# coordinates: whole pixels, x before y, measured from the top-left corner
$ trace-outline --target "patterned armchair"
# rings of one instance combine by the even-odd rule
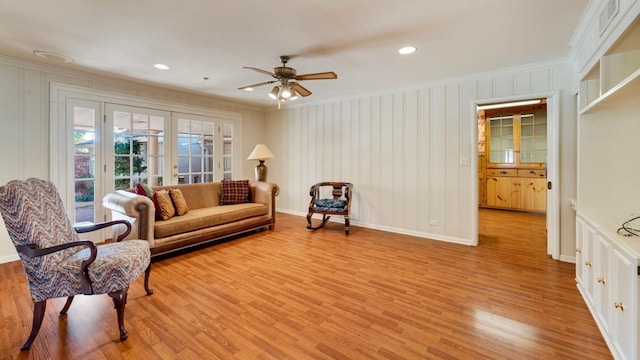
[[[145,289],[148,295],[154,293],[147,287],[150,270],[150,254],[148,242],[140,240],[119,241],[127,235],[131,227],[129,223],[122,220],[88,225],[75,229],[67,216],[61,199],[54,184],[50,181],[31,178],[25,181],[12,181],[0,188],[0,209],[8,232],[21,259],[34,305],[34,313],[31,333],[20,350],[25,350],[29,348],[39,332],[45,313],[47,299],[62,297],[68,297],[60,315],[66,314],[75,295],[108,294],[113,300],[117,314],[120,336],[121,341],[127,340],[128,334],[124,326],[124,314],[129,284],[145,272]],[[78,233],[98,230],[116,224],[124,224],[128,230],[113,243],[97,246],[92,242],[79,240]]]
[[[323,227],[329,220],[332,215],[340,215],[344,217],[345,225],[345,234],[349,235],[350,220],[349,217],[349,210],[352,197],[352,192],[353,184],[346,182],[323,182],[313,185],[310,189],[310,193],[311,199],[307,216],[307,229],[316,230]],[[312,216],[315,214],[323,214],[322,222],[316,226],[312,226]],[[330,189],[331,197],[324,198]]]

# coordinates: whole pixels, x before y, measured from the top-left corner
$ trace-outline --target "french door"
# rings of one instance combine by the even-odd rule
[[[102,198],[111,191],[133,188],[139,181],[153,186],[214,181],[233,178],[241,167],[243,159],[239,156],[242,145],[237,135],[242,130],[242,115],[238,113],[186,106],[116,94],[92,89],[80,88],[63,84],[51,83],[50,143],[50,179],[56,183],[72,223],[99,222],[110,219],[110,214],[102,206]],[[81,235],[84,238],[99,242],[111,237],[111,229]]]
[[[67,99],[67,113],[73,124],[73,202],[72,222],[77,224],[107,221],[111,216],[101,205],[102,198],[111,191],[133,188],[138,183],[145,183],[154,186],[218,181],[223,178],[231,179],[233,168],[233,123],[211,117],[178,113],[140,107],[75,99]],[[99,232],[83,234],[83,237],[98,242],[110,237],[110,229]]]
[[[217,181],[221,179],[231,179],[233,171],[233,145],[234,140],[233,133],[234,128],[232,123],[220,119],[209,117],[187,114],[173,113],[173,142],[175,149],[172,153],[172,171],[173,183],[196,183]]]
[[[105,194],[114,190],[124,190],[134,187],[138,183],[145,183],[152,186],[172,184],[171,174],[171,156],[165,156],[172,153],[172,143],[167,136],[171,121],[171,113],[167,111],[115,104],[105,103],[105,110],[106,117],[105,122],[105,163],[103,167],[105,181],[108,185],[105,189]]]

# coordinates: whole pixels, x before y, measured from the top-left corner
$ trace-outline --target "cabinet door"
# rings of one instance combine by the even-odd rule
[[[604,328],[604,332],[610,332],[610,319],[612,310],[611,301],[611,281],[610,272],[611,244],[607,237],[596,233],[593,244],[593,252],[594,262],[593,266],[594,280],[594,307],[601,326]]]
[[[624,359],[637,359],[637,328],[638,324],[637,313],[637,284],[638,280],[637,269],[637,262],[634,257],[618,246],[614,246],[612,253],[612,271],[611,275],[612,283],[612,302],[608,305],[611,307],[612,315],[611,320],[613,347],[619,358]]]
[[[584,288],[585,277],[584,256],[584,250],[585,234],[584,236],[585,228],[585,224],[581,217],[576,217],[576,247],[575,251],[576,255],[576,281],[579,287],[582,289]]]
[[[520,178],[522,199],[522,208],[527,210],[544,211],[546,210],[546,179],[540,178]]]
[[[507,208],[520,208],[520,181],[518,178],[506,177],[488,177],[486,182],[487,206]]]
[[[580,218],[577,218],[577,234],[576,243],[577,247],[576,252],[576,273],[578,284],[581,289],[587,303],[591,305],[594,303],[593,293],[594,289],[593,264],[592,254],[593,244],[593,236],[594,232],[590,225]]]

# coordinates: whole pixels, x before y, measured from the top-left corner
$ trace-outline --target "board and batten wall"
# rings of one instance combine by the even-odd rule
[[[80,71],[64,67],[52,66],[15,58],[0,56],[0,167],[0,184],[4,185],[11,180],[32,177],[49,178],[51,165],[49,158],[50,86],[52,82],[111,92],[117,94],[200,108],[241,113],[243,134],[241,139],[243,159],[249,155],[256,143],[264,142],[264,110],[260,108],[227,102],[197,94],[193,94]],[[0,217],[0,263],[19,259]],[[237,173],[239,178],[253,178],[254,163],[243,161],[243,168]]]
[[[569,199],[575,197],[575,89],[574,70],[569,62],[556,62],[521,67],[416,87],[380,93],[363,95],[323,103],[268,110],[266,118],[267,143],[278,159],[268,160],[269,180],[280,184],[278,210],[297,215],[307,215],[310,186],[320,181],[349,181],[355,185],[351,213],[352,224],[464,244],[472,244],[475,236],[472,226],[477,200],[473,184],[478,182],[476,166],[461,165],[461,159],[467,158],[477,166],[477,124],[472,108],[474,101],[514,97],[553,92],[559,93],[559,144],[560,260],[572,262],[575,258],[575,214],[569,204]]]

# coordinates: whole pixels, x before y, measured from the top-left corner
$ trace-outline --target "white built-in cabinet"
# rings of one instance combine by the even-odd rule
[[[618,235],[600,227],[592,220],[579,214],[577,218],[576,267],[576,279],[578,288],[590,310],[612,353],[616,359],[638,359],[638,343],[640,339],[638,332],[639,323],[638,318],[638,250],[617,239]]]
[[[590,39],[597,50],[595,60],[583,64],[594,64],[582,72],[579,89],[577,203],[576,236],[576,283],[615,359],[639,360],[640,322],[638,311],[640,296],[640,237],[619,235],[618,229],[625,221],[640,214],[640,14],[640,0],[611,0],[607,6],[620,5],[619,18],[610,25],[621,29],[603,31],[599,21],[594,22],[595,31]]]

